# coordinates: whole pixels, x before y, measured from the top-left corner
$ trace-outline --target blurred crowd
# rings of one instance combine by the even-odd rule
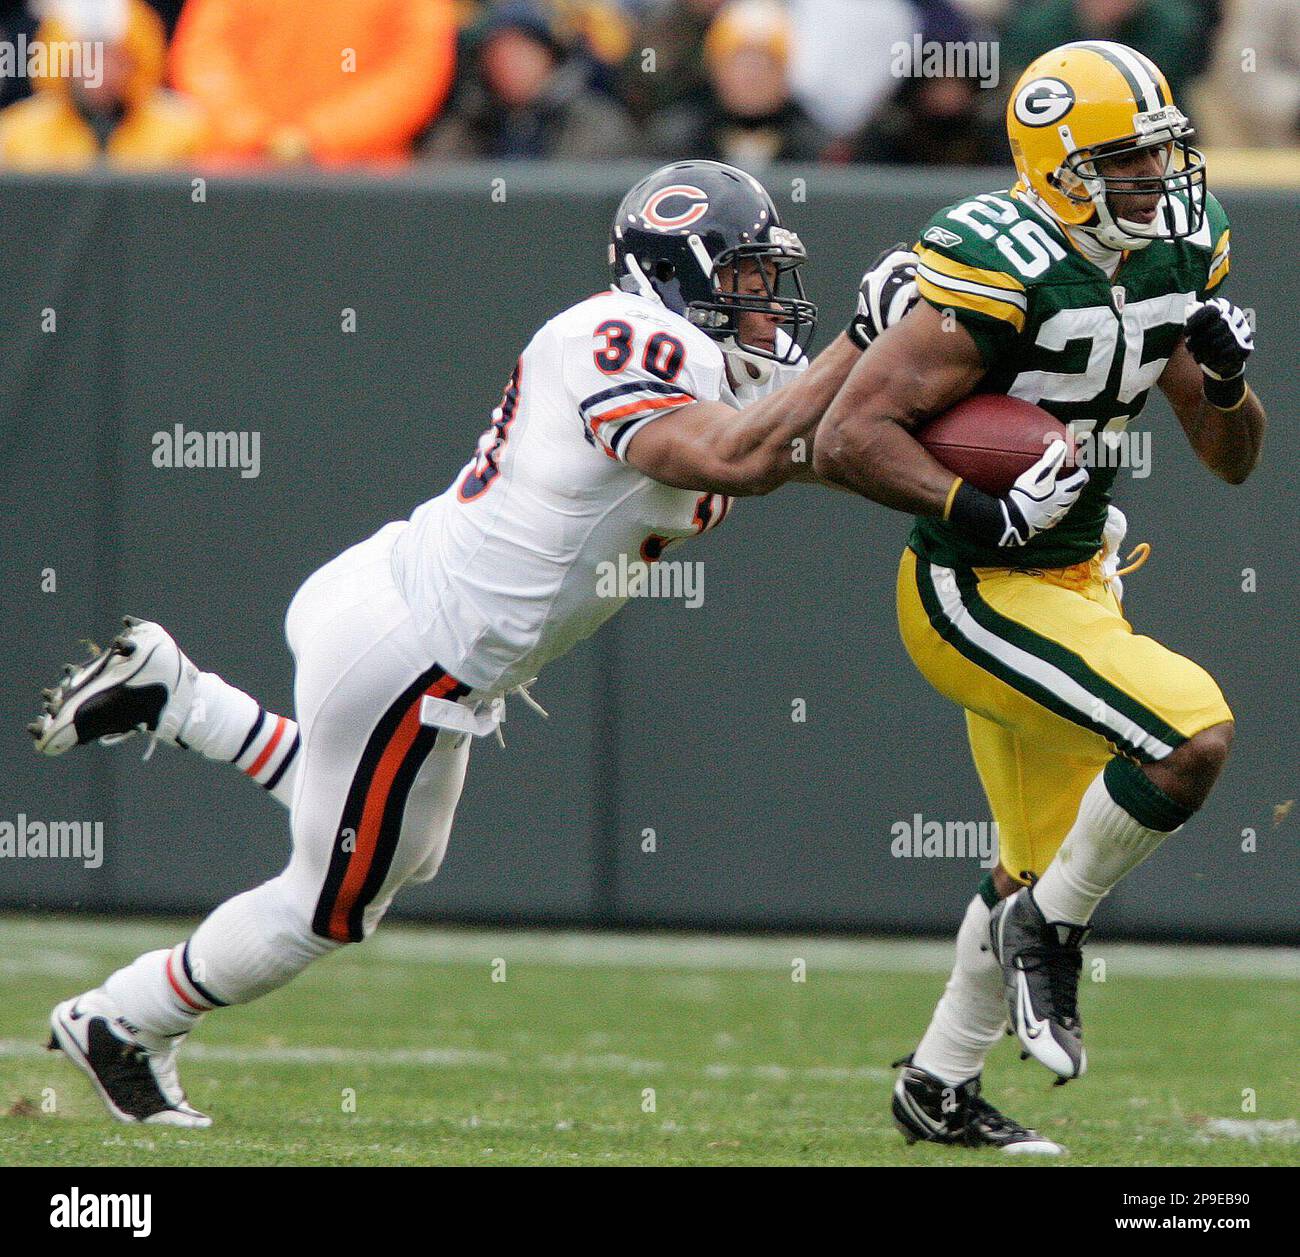
[[[972,165],[1009,163],[1001,122],[1007,94],[1021,68],[1040,52],[1070,39],[1109,38],[1135,46],[1159,63],[1208,144],[1281,148],[1300,144],[1300,0],[0,0],[0,166],[73,169],[106,160],[120,166],[305,164],[371,166],[478,159],[715,158],[756,170],[774,161]],[[979,65],[921,61],[912,49],[981,49]]]

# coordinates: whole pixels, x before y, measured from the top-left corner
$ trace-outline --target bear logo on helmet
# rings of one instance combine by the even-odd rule
[[[691,184],[675,184],[656,190],[646,202],[641,212],[641,217],[652,226],[663,229],[682,229],[702,219],[708,211],[709,206],[708,195],[701,189]],[[684,207],[670,213],[660,208],[669,200],[679,200],[685,202]]]

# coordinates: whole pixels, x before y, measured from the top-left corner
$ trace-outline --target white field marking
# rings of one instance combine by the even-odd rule
[[[12,955],[0,956],[0,978],[11,976],[32,974],[79,979],[90,973],[96,964],[93,954],[62,949],[52,950],[33,951]]]
[[[1259,1119],[1217,1118],[1208,1121],[1205,1125],[1205,1133],[1244,1141],[1253,1144],[1274,1141],[1293,1143],[1300,1142],[1300,1122],[1293,1118],[1277,1120]]]
[[[820,936],[725,935],[428,928],[403,924],[382,926],[360,951],[344,948],[327,962],[332,966],[367,965],[377,962],[488,965],[498,956],[512,963],[602,968],[648,968],[725,971],[782,971],[787,978],[792,958],[805,958],[811,972],[878,972],[948,974],[952,965],[953,945],[950,941]],[[174,944],[193,929],[194,922],[166,924],[59,917],[0,917],[0,954],[27,971],[66,977],[77,957],[84,957],[87,976],[97,976],[102,966],[97,954],[108,949],[138,952]],[[1105,958],[1110,976],[1300,980],[1300,949],[1182,945],[1110,944],[1096,942],[1087,948],[1087,959]],[[42,967],[47,956],[56,958],[48,968]]]
[[[401,1067],[440,1069],[474,1068],[517,1071],[521,1066],[517,1056],[473,1049],[439,1048],[356,1049],[333,1046],[261,1046],[239,1047],[194,1043],[185,1045],[184,1059],[198,1063],[229,1063],[240,1065],[358,1066]],[[543,1072],[564,1075],[579,1073],[619,1073],[637,1077],[669,1071],[716,1080],[736,1079],[771,1082],[883,1082],[893,1080],[893,1071],[876,1067],[791,1066],[776,1064],[743,1065],[712,1063],[685,1069],[660,1060],[636,1058],[613,1053],[591,1054],[541,1054],[530,1061],[529,1068]],[[0,1039],[0,1059],[50,1058],[46,1049],[33,1041]]]

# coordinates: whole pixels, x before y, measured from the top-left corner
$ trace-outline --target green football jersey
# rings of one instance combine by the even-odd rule
[[[1112,278],[1082,255],[1053,220],[1012,191],[979,195],[942,210],[929,223],[918,244],[918,290],[924,299],[962,324],[974,339],[988,371],[975,391],[1009,394],[1036,404],[1069,426],[1078,439],[1091,479],[1061,523],[1019,547],[1000,548],[975,542],[951,523],[919,516],[909,542],[923,556],[942,565],[1057,568],[1087,560],[1099,549],[1111,491],[1128,438],[1121,436],[1139,413],[1183,333],[1187,302],[1217,290],[1228,270],[1229,232],[1226,214],[1209,194],[1201,229],[1182,240],[1156,242],[1126,255]]]

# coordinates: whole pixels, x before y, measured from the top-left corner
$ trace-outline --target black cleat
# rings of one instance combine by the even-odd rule
[[[39,752],[52,756],[94,741],[110,743],[122,740],[141,730],[157,741],[175,743],[193,703],[198,671],[167,632],[155,623],[124,617],[124,628],[105,651],[93,650],[92,658],[81,666],[65,665],[60,683],[42,691],[43,714],[27,726]]]
[[[50,1049],[61,1050],[89,1077],[101,1099],[114,1117],[121,1121],[199,1128],[211,1126],[211,1119],[191,1106],[181,1089],[175,1068],[176,1048],[161,1054],[146,1050],[102,991],[94,991],[59,1004],[52,1012]]]
[[[913,1065],[911,1055],[893,1064],[902,1068],[893,1091],[891,1109],[894,1121],[909,1145],[919,1141],[970,1147],[995,1147],[1010,1155],[1063,1155],[1066,1149],[1007,1117],[982,1098],[979,1075],[954,1087]]]
[[[990,916],[990,938],[994,954],[1002,966],[1011,1023],[1023,1049],[1022,1058],[1029,1055],[1056,1073],[1062,1082],[1084,1074],[1087,1062],[1077,1004],[1079,972],[1082,966],[1082,946],[1090,931],[1087,926],[1047,922],[1028,886],[996,905]]]

